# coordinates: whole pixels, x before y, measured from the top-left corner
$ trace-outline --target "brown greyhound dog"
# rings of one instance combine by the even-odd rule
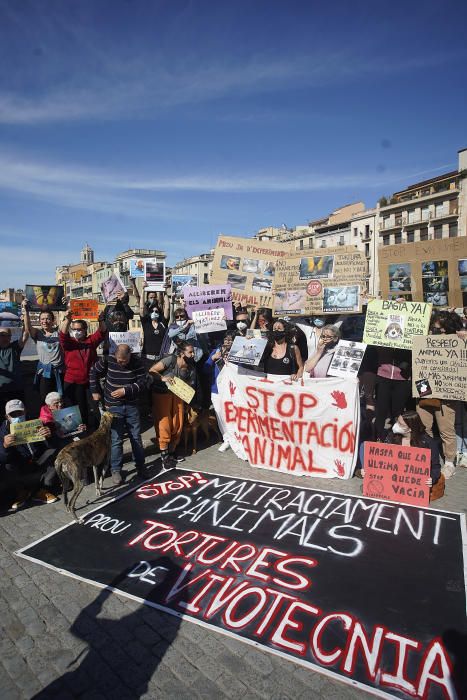
[[[55,468],[62,484],[64,503],[68,511],[72,513],[73,517],[79,522],[75,512],[76,501],[84,487],[83,481],[87,475],[87,469],[92,466],[94,474],[96,493],[100,497],[104,478],[109,464],[110,454],[111,435],[110,431],[113,415],[109,412],[103,412],[101,418],[99,427],[93,434],[80,440],[66,445],[59,453],[55,461]],[[67,491],[70,481],[73,483],[73,488],[69,501]]]
[[[188,455],[188,439],[191,434],[192,442],[192,454],[196,454],[197,450],[197,445],[198,429],[202,430],[207,441],[211,430],[215,432],[220,440],[222,439],[217,423],[216,417],[210,413],[209,409],[202,409],[198,411],[191,406],[187,406],[183,428],[185,455]]]

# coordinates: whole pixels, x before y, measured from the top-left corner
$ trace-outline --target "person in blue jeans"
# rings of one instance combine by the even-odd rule
[[[117,486],[122,485],[123,441],[125,428],[127,429],[131,445],[137,473],[142,478],[146,477],[145,468],[145,458],[141,435],[138,399],[139,393],[145,388],[145,372],[141,359],[131,353],[129,345],[118,345],[114,355],[104,356],[98,360],[91,370],[90,377],[90,385],[94,401],[102,400],[100,380],[104,380],[104,405],[114,416],[111,429],[111,457],[110,462],[113,484]]]

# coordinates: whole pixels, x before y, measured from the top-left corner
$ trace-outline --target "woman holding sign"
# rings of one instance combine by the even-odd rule
[[[289,376],[292,381],[300,379],[303,374],[303,361],[299,349],[293,342],[293,333],[291,325],[282,319],[278,319],[274,322],[272,332],[270,335],[270,340],[266,348],[264,362],[264,370],[266,374],[281,375]]]
[[[194,403],[197,404],[201,403],[196,395],[200,390],[195,364],[195,347],[187,341],[181,341],[175,353],[162,358],[148,370],[154,378],[152,389],[152,407],[156,437],[158,440],[161,453],[162,465],[165,469],[170,469],[176,466],[177,461],[183,461],[175,456],[175,452],[181,437],[184,419],[185,402],[170,389],[176,377],[195,390]]]

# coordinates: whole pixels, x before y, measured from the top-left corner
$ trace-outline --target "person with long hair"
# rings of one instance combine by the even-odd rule
[[[194,389],[196,393],[192,401],[193,405],[201,404],[200,395],[200,386],[194,361],[195,351],[193,344],[188,341],[180,341],[174,353],[163,357],[150,368],[149,372],[154,378],[152,389],[152,407],[156,437],[158,441],[161,454],[162,466],[166,469],[175,468],[177,461],[184,461],[175,454],[183,429],[185,406],[184,401],[169,390],[168,386],[174,382],[174,377],[182,380]]]
[[[319,339],[316,351],[308,359],[304,367],[305,372],[309,372],[312,378],[325,378],[332,361],[336,349],[341,336],[339,328],[333,325],[325,325],[322,329]]]
[[[223,441],[219,448],[219,452],[225,452],[230,446],[226,430],[226,426],[222,416],[221,403],[218,391],[217,379],[224,366],[228,361],[228,355],[232,346],[235,337],[241,334],[237,331],[227,331],[224,337],[222,344],[213,350],[211,352],[203,367],[203,373],[210,378],[210,400],[216,414],[219,429],[223,437]]]
[[[269,341],[265,351],[264,360],[264,370],[266,374],[283,375],[289,376],[292,381],[302,378],[303,372],[303,361],[299,350],[294,341],[293,327],[283,319],[276,319],[273,324],[272,332],[269,337]]]

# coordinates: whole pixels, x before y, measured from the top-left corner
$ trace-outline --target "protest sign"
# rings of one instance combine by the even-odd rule
[[[310,256],[304,256],[303,251],[292,250],[289,255],[277,261],[273,292],[277,296],[287,292],[296,294],[300,291],[305,291],[305,295],[301,297],[300,311],[302,315],[308,315],[344,313],[357,313],[361,311],[361,292],[366,289],[367,262],[364,253],[351,246],[341,247],[326,249],[326,254],[319,255],[316,250]]]
[[[145,279],[147,284],[145,291],[165,291],[165,262],[154,258],[152,259],[145,259]]]
[[[41,442],[46,439],[38,434],[38,430],[43,427],[42,421],[38,419],[26,421],[19,423],[10,423],[10,429],[12,434],[15,435],[16,441],[16,445],[28,443]]]
[[[431,471],[431,449],[373,442],[364,442],[364,469],[363,494],[369,497],[412,505],[425,506],[429,504],[430,487],[426,483]]]
[[[175,297],[180,298],[183,294],[183,287],[187,285],[192,286],[197,286],[198,282],[197,275],[172,275],[172,292]]]
[[[119,294],[123,294],[127,291],[121,280],[119,276],[114,272],[110,277],[101,284],[101,291],[105,302],[108,303],[116,299]]]
[[[3,312],[9,312],[14,314],[17,315],[19,314],[19,307],[18,303],[14,302],[8,302],[10,301],[2,302],[4,301],[0,302],[0,313]]]
[[[306,300],[307,294],[305,289],[301,289],[299,290],[293,290],[277,292],[274,297],[273,310],[274,315],[279,316],[287,315],[290,316],[296,315],[300,316],[305,314]]]
[[[260,362],[267,344],[267,339],[252,337],[246,337],[238,336],[235,337],[228,356],[228,360],[233,363],[236,364],[240,363],[246,365],[257,366]]]
[[[413,396],[419,398],[429,397],[455,401],[467,401],[467,339],[462,339],[455,335],[442,335],[414,336],[413,341],[412,366]]]
[[[130,262],[130,278],[144,278],[145,274],[145,263],[144,259],[140,258],[130,259],[129,264]]]
[[[196,391],[188,384],[178,377],[172,377],[173,381],[166,384],[167,388],[174,394],[188,404],[190,403]]]
[[[252,466],[299,475],[347,479],[351,478],[356,458],[356,438],[359,422],[358,382],[351,378],[307,379],[301,382],[291,382],[288,377],[274,381],[237,374],[234,369],[226,365],[218,378],[220,409],[229,442],[235,454],[242,459],[247,459]]]
[[[462,259],[467,259],[467,237],[455,237],[422,241],[400,245],[381,246],[378,251],[378,261],[381,292],[384,298],[404,297],[409,300],[432,303],[434,307],[463,307],[467,302],[464,298],[463,279],[467,282],[465,274],[467,267],[462,267]]]
[[[61,437],[65,437],[73,435],[80,431],[78,429],[82,423],[82,419],[78,405],[69,407],[53,411],[53,417],[59,433]]]
[[[328,376],[343,377],[357,377],[366,349],[366,344],[360,342],[344,340],[340,340],[338,344],[331,363],[327,373]]]
[[[125,332],[109,332],[109,338],[110,344],[109,353],[113,355],[115,352],[118,345],[123,344],[128,345],[131,349],[132,353],[141,353],[142,338],[140,332],[136,331],[127,331]]]
[[[465,537],[465,515],[456,513],[388,503],[352,495],[223,475],[176,469],[84,514],[81,524],[70,524],[18,551],[18,556],[100,588],[98,600],[80,611],[73,623],[73,634],[87,636],[89,618],[113,591],[172,615],[176,635],[177,620],[201,624],[209,642],[211,630],[301,665],[302,680],[306,683],[305,670],[315,673],[349,684],[354,697],[358,689],[385,698],[440,700],[459,700],[467,696],[461,641],[467,637],[465,584],[462,553]],[[141,611],[126,613],[123,620],[130,630],[141,624]],[[109,638],[114,638],[122,627],[122,619],[105,620]],[[348,696],[342,687],[332,697]]]
[[[209,308],[223,309],[225,314],[225,318],[229,320],[233,319],[232,310],[232,292],[229,284],[223,285],[204,285],[200,287],[190,286],[184,286],[183,293],[185,303],[185,307],[189,318],[192,318],[193,311],[200,311]]]
[[[30,311],[43,311],[66,310],[66,301],[64,301],[64,287],[60,285],[31,285],[27,284],[25,287],[25,296],[28,302]]]
[[[380,346],[404,349],[412,349],[414,335],[426,335],[429,327],[432,308],[431,304],[416,302],[398,302],[374,299],[368,303],[363,340],[366,344]]]
[[[219,284],[230,284],[232,288],[232,300],[245,305],[273,307],[273,295],[272,290],[277,260],[287,257],[290,252],[290,244],[275,243],[247,238],[220,236],[215,251],[212,266],[212,282]]]
[[[98,301],[93,299],[72,299],[70,303],[72,314],[74,319],[80,319],[92,321],[97,321],[99,312],[98,307]]]
[[[192,312],[192,319],[193,319],[196,332],[201,334],[221,331],[225,331],[227,327],[225,319],[225,313],[223,308],[215,308],[209,309],[208,309]]]

